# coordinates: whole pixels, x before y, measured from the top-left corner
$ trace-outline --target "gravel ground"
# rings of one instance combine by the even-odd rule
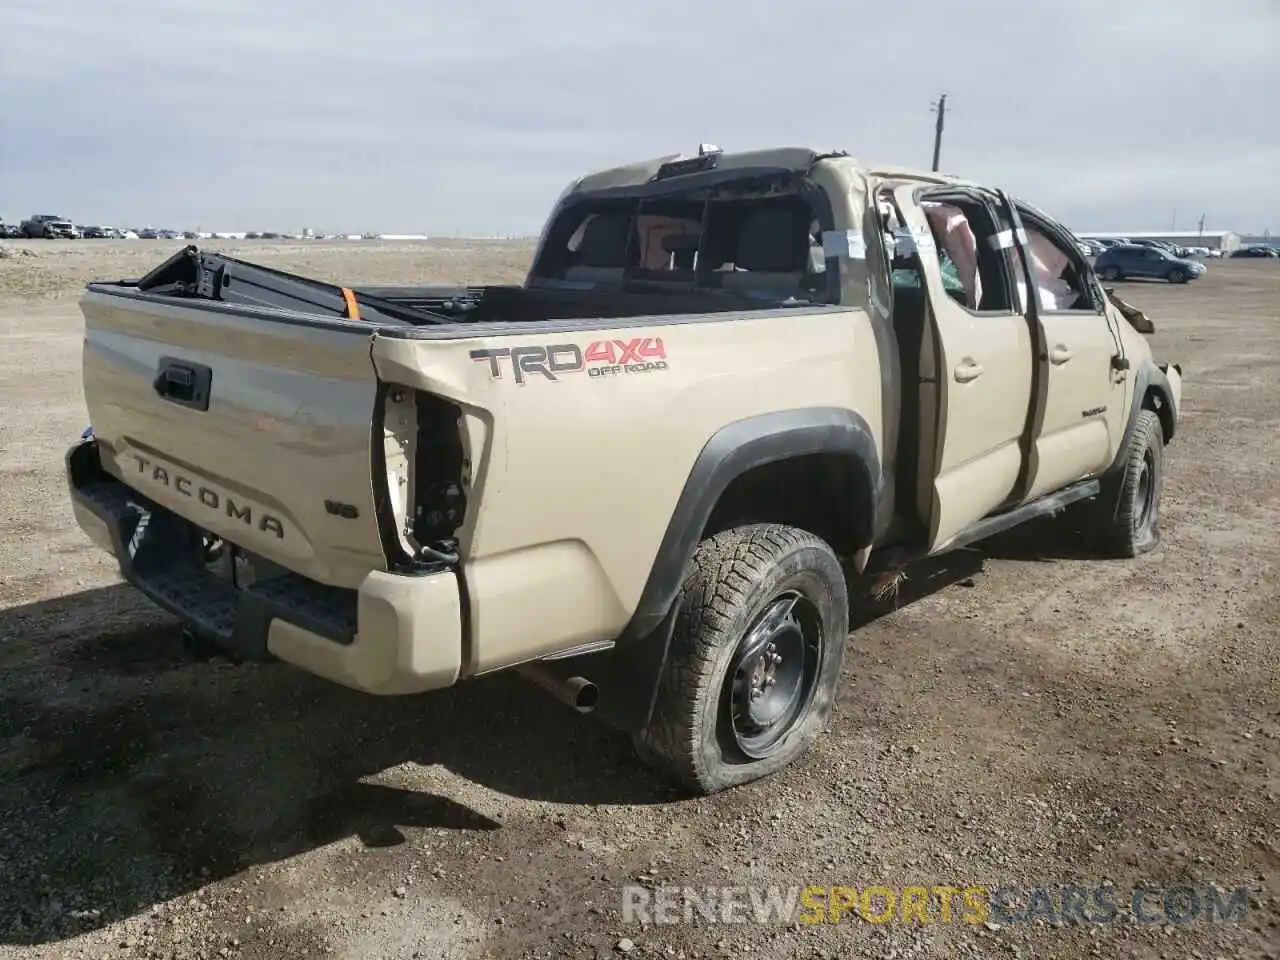
[[[335,958],[675,957],[1280,958],[1280,591],[1280,263],[1210,261],[1208,277],[1186,286],[1128,283],[1120,291],[1156,319],[1156,353],[1184,363],[1185,425],[1167,454],[1162,547],[1134,562],[1089,559],[1062,524],[1037,524],[912,571],[896,610],[859,605],[836,720],[812,755],[783,775],[712,798],[687,800],[655,781],[619,737],[502,675],[418,699],[365,699],[284,667],[184,663],[173,622],[120,584],[112,564],[77,531],[68,506],[60,458],[87,422],[79,381],[81,319],[74,300],[86,279],[141,275],[179,245],[160,242],[8,242],[0,276],[0,958],[140,957]],[[979,922],[794,924],[624,923],[621,887],[632,885],[1115,885],[1122,895],[1141,885],[1249,888],[1246,916],[1229,922],[1072,924]],[[529,257],[527,243],[219,243],[268,264],[350,282],[518,280]]]

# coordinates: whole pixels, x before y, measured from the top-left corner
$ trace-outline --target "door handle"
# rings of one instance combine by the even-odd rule
[[[978,363],[970,358],[965,358],[960,364],[955,367],[954,374],[955,380],[960,383],[964,383],[972,381],[978,378],[984,372],[984,368]]]
[[[1061,345],[1056,345],[1050,352],[1049,357],[1051,364],[1058,365],[1065,363],[1071,359],[1073,355],[1070,349]]]

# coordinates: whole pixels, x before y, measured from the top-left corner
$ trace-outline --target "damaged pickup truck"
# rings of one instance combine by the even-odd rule
[[[846,154],[787,148],[730,154],[711,147],[584,176],[563,192],[550,214],[523,285],[452,288],[333,286],[188,246],[141,279],[90,283],[84,296],[83,383],[92,426],[66,455],[71,498],[82,530],[118,559],[123,578],[182,621],[189,638],[244,658],[280,660],[369,694],[416,694],[510,668],[631,735],[643,759],[695,792],[714,792],[779,770],[801,756],[829,721],[850,630],[847,575],[952,549],[1070,505],[1088,515],[1100,553],[1133,558],[1157,544],[1164,449],[1179,427],[1181,368],[1154,362],[1131,309],[1108,296],[1062,225],[1003,191],[941,175],[868,165]]]

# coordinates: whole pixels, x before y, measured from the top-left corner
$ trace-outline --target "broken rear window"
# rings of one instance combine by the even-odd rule
[[[656,198],[636,200],[590,199],[568,205],[557,214],[533,274],[536,282],[586,289],[614,287],[717,290],[766,301],[837,302],[839,285],[827,282],[827,261],[822,248],[823,217],[795,185],[768,181],[740,181]]]

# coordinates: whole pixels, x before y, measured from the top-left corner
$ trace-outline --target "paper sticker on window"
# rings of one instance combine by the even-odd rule
[[[1012,230],[1005,229],[994,234],[989,239],[989,243],[992,249],[997,251],[1012,248],[1014,244],[1014,234]]]
[[[861,260],[866,258],[866,242],[859,231],[824,231],[822,236],[824,256],[828,258],[836,257],[840,258]]]

